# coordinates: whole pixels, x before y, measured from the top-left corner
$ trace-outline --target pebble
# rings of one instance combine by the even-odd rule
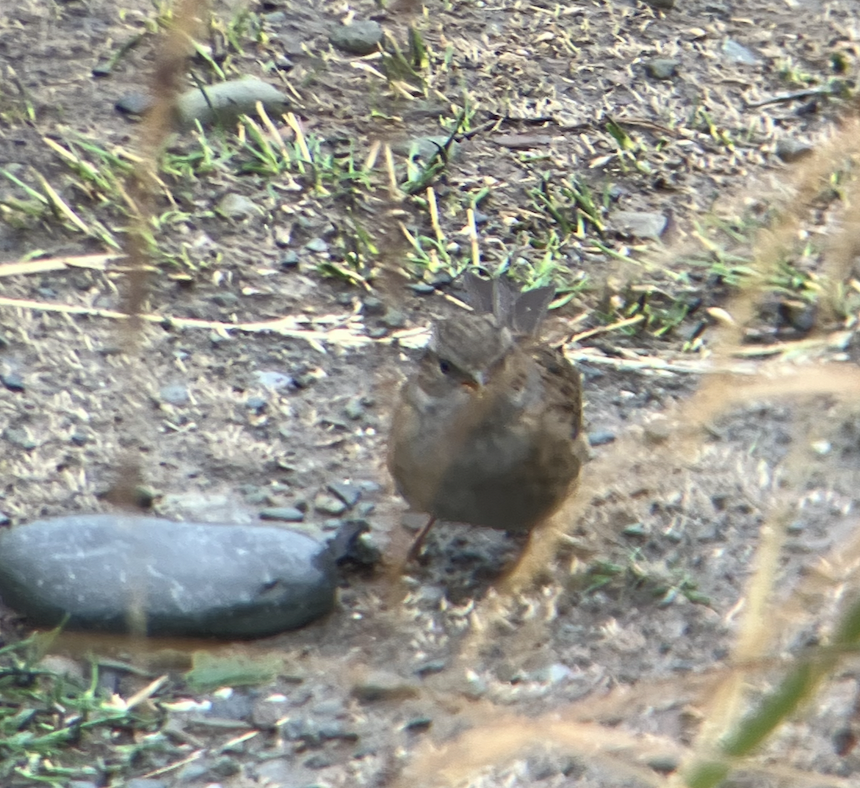
[[[621,234],[639,238],[646,238],[659,239],[666,227],[668,222],[667,217],[661,213],[628,211],[614,211],[610,217],[614,229]]]
[[[590,446],[596,446],[605,445],[613,442],[616,440],[616,436],[613,432],[606,430],[599,430],[588,433],[588,439]]]
[[[272,695],[262,698],[258,698],[254,704],[251,714],[251,721],[255,727],[267,730],[273,730],[279,722],[288,717],[293,704],[287,697],[280,695]]]
[[[676,75],[679,62],[676,60],[668,58],[655,58],[644,63],[644,68],[647,75],[653,79],[664,80],[670,79]]]
[[[790,138],[782,138],[777,141],[775,152],[778,158],[785,162],[790,163],[801,160],[811,155],[814,150],[812,145]]]
[[[353,697],[363,702],[373,702],[385,700],[402,699],[414,697],[418,695],[418,686],[414,681],[405,679],[398,675],[387,671],[375,671],[353,687],[352,692]]]
[[[368,316],[377,316],[385,314],[386,308],[383,302],[378,298],[374,296],[368,296],[363,299],[361,310],[361,314]]]
[[[347,505],[337,497],[323,493],[320,493],[315,497],[313,505],[315,510],[321,513],[336,516],[343,514],[347,509]]]
[[[327,489],[344,503],[347,507],[351,508],[357,504],[361,496],[361,491],[357,486],[344,482],[335,482],[327,484]]]
[[[265,387],[277,390],[289,388],[293,385],[293,380],[289,375],[273,370],[260,370],[253,373],[259,384]]]
[[[266,407],[268,400],[265,396],[259,395],[252,395],[247,398],[245,404],[247,409],[259,412],[263,410]]]
[[[415,283],[410,285],[410,289],[415,293],[419,295],[428,295],[434,293],[436,289],[433,285],[426,283],[421,282],[419,283]]]
[[[396,329],[403,328],[406,324],[406,318],[403,312],[395,308],[389,308],[382,317],[380,321],[383,325],[391,329]]]
[[[167,788],[167,784],[161,780],[149,778],[133,778],[125,782],[125,788]]]
[[[16,392],[21,392],[25,391],[25,385],[22,376],[16,372],[10,372],[0,376],[0,381],[9,391]]]
[[[184,405],[188,403],[190,399],[188,389],[182,384],[177,383],[175,384],[169,384],[161,387],[159,394],[161,401],[171,405],[178,406]]]
[[[280,268],[289,270],[297,268],[299,264],[299,254],[292,250],[285,253],[280,262]]]
[[[377,22],[368,20],[358,20],[349,25],[338,25],[331,30],[329,37],[331,44],[337,48],[350,54],[367,55],[377,50],[383,36],[383,29]]]
[[[271,520],[289,522],[303,522],[305,518],[304,513],[296,507],[288,506],[283,507],[270,507],[260,510],[259,515],[262,520]]]
[[[672,431],[671,423],[665,418],[656,418],[646,423],[643,427],[645,441],[653,445],[658,445],[664,443],[671,437]]]
[[[414,733],[422,732],[428,730],[432,724],[432,719],[429,717],[416,717],[406,722],[403,727],[404,730]]]
[[[7,427],[3,432],[3,436],[6,441],[17,447],[28,451],[36,448],[37,443],[26,428],[12,427]]]
[[[270,116],[275,117],[286,109],[286,99],[280,91],[271,85],[253,77],[248,77],[205,86],[205,92],[196,86],[178,96],[176,104],[178,117],[181,128],[193,128],[197,120],[204,126],[219,123],[230,126],[241,114],[256,116],[256,103],[261,102]]]
[[[759,62],[759,58],[748,48],[737,42],[731,39],[727,39],[723,44],[722,49],[728,60],[741,64],[748,65],[755,65]]]
[[[148,635],[233,638],[260,637],[302,626],[329,612],[335,604],[336,578],[328,548],[310,537],[281,528],[258,525],[198,524],[131,515],[74,515],[43,520],[0,533],[0,595],[7,604],[29,617],[33,625],[55,627],[68,615],[67,627],[75,629],[128,632],[128,613],[134,604],[142,603]]]
[[[129,115],[138,116],[143,114],[149,110],[154,103],[151,97],[145,94],[138,92],[131,92],[124,95],[117,100],[114,106],[117,111]]]
[[[259,212],[258,204],[246,196],[233,193],[228,193],[218,201],[217,210],[222,216],[232,219],[241,219],[249,217]]]
[[[349,400],[344,407],[344,413],[347,418],[351,420],[360,420],[365,414],[365,409],[359,397],[354,397]]]
[[[326,253],[328,250],[328,244],[323,238],[315,238],[305,244],[305,248],[309,251],[319,253]]]

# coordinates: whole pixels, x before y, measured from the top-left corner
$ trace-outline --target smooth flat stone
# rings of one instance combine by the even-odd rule
[[[0,534],[0,595],[5,603],[24,614],[37,626],[58,626],[68,613],[67,628],[129,632],[129,619],[141,613],[147,635],[240,638],[265,636],[302,626],[328,613],[334,607],[336,588],[334,563],[327,546],[303,534],[264,525],[231,525],[187,523],[142,516],[109,514],[65,516],[31,523]]]
[[[180,125],[183,129],[192,128],[197,120],[204,126],[220,123],[224,125],[231,125],[242,114],[256,117],[256,102],[261,101],[267,112],[277,114],[284,111],[286,107],[286,97],[272,85],[252,77],[248,77],[207,86],[202,89],[195,87],[181,94],[177,99],[177,111]]]

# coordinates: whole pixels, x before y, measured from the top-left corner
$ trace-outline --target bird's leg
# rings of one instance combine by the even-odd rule
[[[408,563],[416,558],[420,552],[425,538],[436,521],[436,517],[430,516],[425,526],[424,526],[416,537],[408,551],[406,558],[406,563]]]

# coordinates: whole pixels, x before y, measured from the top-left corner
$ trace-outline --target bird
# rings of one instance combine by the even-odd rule
[[[387,466],[398,491],[413,510],[429,514],[429,520],[416,537],[405,561],[416,559],[433,524],[438,520],[528,534],[556,511],[573,490],[589,448],[583,434],[581,375],[561,350],[538,340],[537,332],[555,292],[554,287],[542,287],[522,292],[505,278],[486,279],[468,271],[464,282],[471,311],[437,321],[417,369],[401,388],[394,410],[388,442]]]

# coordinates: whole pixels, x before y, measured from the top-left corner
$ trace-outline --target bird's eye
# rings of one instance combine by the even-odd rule
[[[452,367],[451,363],[444,359],[440,359],[439,364],[439,369],[442,374],[447,375],[452,371]]]

